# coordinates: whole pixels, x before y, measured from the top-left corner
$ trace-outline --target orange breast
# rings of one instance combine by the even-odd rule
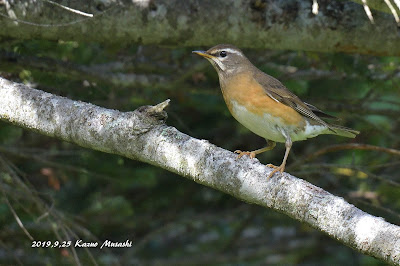
[[[250,75],[246,75],[246,72],[235,76],[222,86],[222,91],[224,99],[232,115],[232,106],[231,101],[233,100],[245,107],[249,111],[262,117],[265,113],[277,118],[280,118],[282,122],[288,126],[303,127],[305,124],[305,120],[303,116],[290,107],[274,100],[268,96],[260,84]]]

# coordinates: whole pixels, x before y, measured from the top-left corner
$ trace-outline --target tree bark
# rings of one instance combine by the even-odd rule
[[[323,232],[362,253],[370,255],[392,264],[400,264],[400,227],[387,222],[382,218],[373,216],[364,212],[340,198],[333,195],[316,186],[288,174],[276,175],[267,180],[270,169],[261,164],[255,159],[243,158],[236,162],[236,155],[204,140],[195,139],[165,124],[166,114],[163,110],[168,104],[169,100],[155,106],[144,106],[132,112],[121,112],[57,96],[0,78],[0,119],[21,127],[49,136],[77,144],[81,146],[138,160],[169,170],[196,182],[216,189],[252,204],[256,204],[282,212]]]
[[[177,47],[188,46],[204,46],[209,47],[219,43],[231,43],[243,48],[258,48],[285,49],[330,52],[349,52],[382,55],[400,55],[400,34],[392,15],[381,12],[374,12],[374,25],[369,21],[362,5],[349,1],[318,1],[318,14],[312,13],[312,1],[286,0],[251,1],[241,0],[232,1],[218,0],[199,1],[195,0],[177,0],[127,1],[121,0],[118,5],[112,0],[99,2],[73,1],[69,2],[72,8],[94,14],[94,17],[85,17],[45,2],[25,5],[27,1],[16,1],[13,5],[6,0],[0,18],[0,40],[13,38],[22,39],[67,40],[97,42],[108,45],[154,44]]]

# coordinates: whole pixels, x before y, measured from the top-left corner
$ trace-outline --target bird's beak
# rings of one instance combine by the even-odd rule
[[[193,51],[191,52],[199,55],[207,59],[212,59],[216,57],[209,54],[205,51]]]

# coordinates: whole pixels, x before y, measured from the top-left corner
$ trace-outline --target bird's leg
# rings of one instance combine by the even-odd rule
[[[273,141],[267,140],[267,146],[263,148],[255,150],[256,151],[246,151],[236,150],[233,152],[238,154],[237,159],[241,158],[243,155],[247,155],[252,159],[253,157],[254,159],[256,155],[262,153],[266,151],[271,150],[276,146],[276,143]]]
[[[272,177],[276,172],[280,171],[281,173],[284,171],[287,159],[292,145],[292,141],[289,135],[287,135],[289,134],[285,135],[286,139],[285,145],[286,149],[283,161],[281,165],[279,166],[275,166],[271,164],[267,164],[268,167],[274,168],[274,170],[268,175],[268,179]]]

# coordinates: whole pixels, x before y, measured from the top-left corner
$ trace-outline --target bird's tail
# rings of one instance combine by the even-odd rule
[[[357,137],[355,136],[361,132],[352,129],[337,125],[329,125],[329,129],[334,132],[331,133],[333,134],[345,137],[353,138]]]

